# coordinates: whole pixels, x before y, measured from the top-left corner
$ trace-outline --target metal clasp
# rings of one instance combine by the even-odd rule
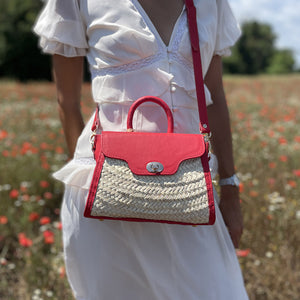
[[[164,168],[162,164],[158,162],[149,162],[146,167],[147,171],[151,173],[160,173],[162,172]]]

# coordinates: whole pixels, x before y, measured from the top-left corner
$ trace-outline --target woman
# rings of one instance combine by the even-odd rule
[[[237,183],[234,179],[234,167],[229,119],[222,81],[222,67],[221,56],[230,54],[230,48],[241,34],[226,0],[194,0],[197,11],[197,18],[210,126],[213,133],[213,147],[219,163],[219,174],[222,181],[220,203],[216,209],[217,219],[213,226],[196,227],[176,225],[111,221],[102,222],[82,217],[85,203],[95,164],[89,143],[89,139],[93,118],[84,126],[80,108],[80,97],[84,55],[88,60],[92,76],[92,87],[93,97],[100,107],[100,121],[102,130],[125,131],[127,112],[133,101],[144,95],[152,95],[162,98],[173,111],[175,132],[199,133],[197,104],[185,5],[182,0],[49,0],[35,25],[35,32],[41,37],[40,44],[44,52],[53,54],[53,73],[57,88],[59,111],[69,151],[74,156],[72,161],[55,174],[56,178],[64,182],[66,186],[61,215],[63,226],[63,236],[66,267],[69,281],[77,299],[93,300],[100,299],[186,300],[248,299],[245,290],[234,248],[238,246],[242,231],[242,222]],[[135,127],[137,131],[165,131],[165,115],[152,104],[145,104],[135,115]],[[216,173],[216,162],[212,159],[212,173]]]

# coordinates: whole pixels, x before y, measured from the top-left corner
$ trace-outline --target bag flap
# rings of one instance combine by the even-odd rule
[[[188,134],[166,133],[152,133],[130,132],[102,132],[100,140],[96,143],[101,145],[101,150],[99,149],[106,157],[118,159],[126,161],[133,173],[137,175],[172,175],[176,172],[181,162],[185,160],[202,156],[205,152],[206,148],[203,136],[200,134]],[[156,165],[163,166],[163,170],[160,172],[149,173],[149,164],[153,163],[155,167]]]

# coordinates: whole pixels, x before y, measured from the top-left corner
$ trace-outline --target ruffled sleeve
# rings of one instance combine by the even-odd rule
[[[35,24],[33,30],[40,38],[39,43],[44,53],[62,55],[68,57],[85,56],[88,46],[88,45],[85,33],[85,27],[79,8],[78,0],[48,0],[45,5]]]
[[[214,52],[215,55],[226,56],[230,56],[231,54],[230,48],[234,45],[240,36],[241,32],[240,28],[234,16],[227,0],[217,0],[218,12],[218,24],[216,40]]]

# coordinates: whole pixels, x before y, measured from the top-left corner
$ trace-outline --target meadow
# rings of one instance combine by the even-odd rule
[[[237,171],[242,182],[240,187],[245,229],[240,247],[237,251],[244,277],[247,290],[251,300],[300,300],[300,294],[300,196],[300,76],[296,75],[267,77],[225,77],[225,87],[231,116],[234,148]],[[56,103],[55,89],[52,83],[38,83],[34,82],[25,84],[9,81],[0,81],[0,299],[7,300],[72,299],[72,294],[67,282],[63,260],[61,236],[61,225],[59,217],[63,185],[51,178],[51,173],[65,164],[68,160],[63,134],[58,117]],[[94,109],[90,94],[90,86],[84,83],[82,97],[82,110],[86,120]]]

